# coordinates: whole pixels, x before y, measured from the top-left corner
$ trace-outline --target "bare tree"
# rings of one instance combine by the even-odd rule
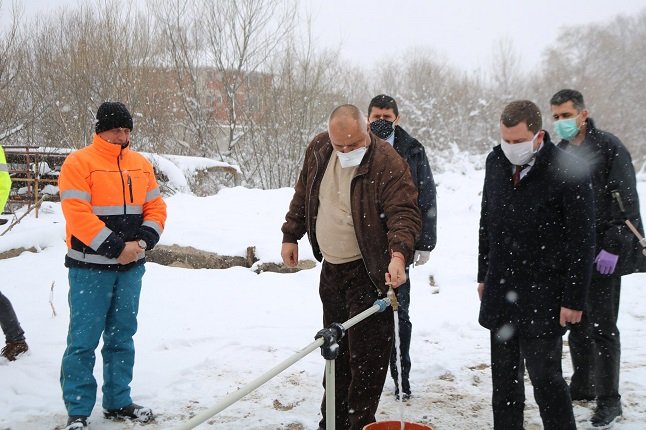
[[[512,39],[507,36],[496,41],[494,46],[491,64],[491,72],[493,88],[499,95],[500,98],[510,100],[517,98],[522,86],[523,81],[520,66],[520,57],[516,50]]]
[[[25,104],[24,94],[25,84],[22,80],[22,74],[26,67],[27,54],[24,48],[24,37],[20,30],[21,26],[21,14],[16,1],[11,9],[8,26],[5,32],[0,27],[0,143],[15,136],[19,132],[24,131],[31,119],[29,110]],[[0,14],[3,10],[3,4],[0,0]]]
[[[106,100],[120,100],[128,104],[138,120],[139,91],[150,57],[150,42],[145,18],[132,8],[132,2],[126,3],[115,0],[105,0],[90,4],[82,4],[78,9],[60,12],[55,20],[37,20],[31,23],[30,32],[33,36],[30,48],[35,90],[43,98],[42,103],[46,108],[37,127],[41,142],[53,146],[79,147],[89,143],[93,131],[94,115],[99,104]]]
[[[256,183],[264,188],[276,188],[294,185],[304,157],[305,148],[314,135],[326,129],[329,112],[341,101],[335,96],[338,83],[336,70],[337,52],[323,52],[317,55],[310,41],[299,49],[299,45],[295,44],[276,60],[270,72],[273,77],[271,90],[267,95],[266,105],[273,107],[267,110],[254,122],[255,126],[249,129],[245,147],[249,150],[245,160],[248,172],[254,172],[254,176],[247,179],[251,183]]]
[[[373,79],[374,87],[372,94],[385,93],[397,98],[402,126],[421,142],[427,149],[427,154],[434,170],[442,172],[459,153],[467,152],[482,154],[497,142],[497,120],[494,112],[498,106],[496,92],[486,85],[482,78],[465,74],[449,66],[446,60],[431,50],[417,49],[403,53],[401,57],[384,64],[384,72]]]
[[[264,79],[256,73],[262,73],[273,57],[277,56],[283,48],[283,41],[288,40],[293,30],[296,8],[292,1],[286,0],[275,1],[271,0],[222,0],[215,2],[208,0],[203,0],[201,4],[203,15],[202,27],[206,32],[209,59],[219,74],[218,78],[222,85],[222,95],[227,115],[228,135],[227,149],[232,150],[244,132],[244,127],[239,127],[243,122],[246,126],[253,122],[252,110],[263,108],[257,105],[253,106],[243,102],[245,94],[240,94],[246,84],[247,90],[251,90],[256,86],[249,81],[255,78]]]
[[[563,30],[557,38],[557,42],[545,53],[544,69],[540,81],[543,92],[545,105],[548,109],[549,96],[560,89],[570,87],[580,91],[584,94],[589,111],[599,127],[616,134],[630,150],[634,159],[640,160],[639,168],[646,163],[646,150],[641,143],[646,132],[643,119],[646,115],[646,65],[643,59],[646,54],[646,47],[643,42],[646,38],[646,8],[640,13],[630,17],[619,16],[602,25],[597,24],[573,27]]]
[[[563,86],[581,89],[598,124],[617,134],[646,167],[646,151],[639,144],[644,134],[646,57],[646,11],[631,17],[619,17],[606,24],[563,29],[554,45],[543,56],[544,71],[525,75],[519,69],[520,59],[509,39],[498,40],[493,50],[490,76],[465,73],[450,67],[446,59],[423,47],[412,49],[367,71],[341,62],[339,52],[319,50],[308,31],[301,41],[295,34],[297,4],[292,0],[150,0],[146,14],[135,0],[96,0],[22,23],[15,0],[11,22],[0,31],[0,139],[37,145],[79,147],[90,142],[96,109],[103,100],[124,100],[135,116],[134,144],[146,151],[214,157],[240,165],[243,184],[271,188],[294,185],[308,140],[325,128],[328,114],[335,105],[348,102],[365,109],[371,97],[384,92],[398,99],[405,128],[425,145],[435,169],[440,171],[459,151],[481,155],[498,142],[498,114],[509,98],[531,97],[548,109],[547,98]]]
[[[150,2],[150,8],[154,11],[158,32],[158,44],[161,48],[160,55],[157,59],[156,68],[164,83],[164,92],[168,99],[171,116],[167,118],[167,122],[173,125],[167,136],[178,144],[175,150],[203,156],[222,155],[215,143],[219,127],[214,116],[215,101],[209,94],[208,81],[216,78],[214,69],[207,59],[204,32],[200,19],[203,13],[202,4],[187,0],[169,0],[160,2]]]

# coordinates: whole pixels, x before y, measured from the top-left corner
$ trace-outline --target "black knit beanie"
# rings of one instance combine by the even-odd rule
[[[115,128],[127,128],[131,130],[133,129],[133,120],[131,115],[124,104],[120,102],[104,102],[99,106],[96,116],[95,132],[98,133]]]

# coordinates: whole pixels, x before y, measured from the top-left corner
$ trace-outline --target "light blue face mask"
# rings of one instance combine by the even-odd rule
[[[576,117],[559,120],[554,123],[554,127],[555,133],[563,139],[569,141],[575,137],[579,132],[580,128],[576,123]]]

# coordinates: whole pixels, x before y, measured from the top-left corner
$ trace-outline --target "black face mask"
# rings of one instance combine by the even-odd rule
[[[386,139],[391,136],[394,132],[394,127],[393,122],[383,119],[378,119],[370,123],[370,128],[373,133],[382,139]]]

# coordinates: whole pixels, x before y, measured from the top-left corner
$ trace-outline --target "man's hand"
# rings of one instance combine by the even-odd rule
[[[140,255],[146,251],[138,245],[137,241],[129,241],[125,243],[125,246],[121,253],[117,259],[118,263],[124,265],[132,263],[138,260]]]
[[[485,288],[485,284],[483,283],[479,283],[477,289],[478,295],[481,302],[482,300],[482,299],[484,292]]]
[[[284,264],[288,267],[295,267],[298,263],[298,245],[294,243],[283,243],[281,249],[281,255]]]
[[[575,324],[580,322],[582,317],[583,312],[563,307],[561,307],[560,314],[560,326],[565,327],[567,323]]]
[[[399,252],[393,252],[391,260],[388,267],[388,271],[385,275],[385,283],[393,288],[396,288],[403,284],[407,279],[405,271],[405,260],[403,254]]]
[[[416,250],[414,256],[414,266],[419,266],[423,265],[429,261],[430,255],[430,251],[418,250]]]

